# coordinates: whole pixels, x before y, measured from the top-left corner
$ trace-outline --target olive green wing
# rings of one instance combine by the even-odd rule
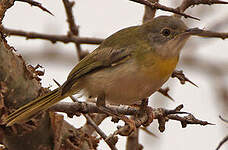
[[[63,84],[62,89],[62,95],[66,93],[74,85],[77,80],[83,76],[84,76],[93,71],[94,71],[107,67],[112,67],[118,65],[127,61],[134,50],[134,47],[136,43],[135,37],[136,39],[138,36],[138,26],[134,26],[136,27],[130,27],[119,31],[112,35],[102,42],[102,44],[95,50],[93,52],[89,54],[76,65],[70,73],[66,82]]]
[[[128,60],[131,54],[131,51],[126,48],[113,49],[111,48],[98,48],[89,54],[76,65],[70,73],[67,80],[62,86],[62,95],[63,95],[74,85],[77,80],[83,76],[84,76],[91,72],[108,67],[112,67],[120,64],[123,63]]]

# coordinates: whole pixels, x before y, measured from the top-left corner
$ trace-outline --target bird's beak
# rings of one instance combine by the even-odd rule
[[[175,37],[175,40],[179,39],[178,40],[188,39],[191,35],[195,35],[199,32],[195,29],[197,28],[191,28],[187,29],[183,31]]]
[[[198,28],[190,28],[186,30],[181,34],[188,35],[199,35],[204,31]]]
[[[181,40],[182,39],[188,38],[192,35],[197,35],[199,32],[198,28],[190,28],[188,29],[187,29],[183,31],[182,30],[182,34],[181,32],[177,37],[178,38]]]

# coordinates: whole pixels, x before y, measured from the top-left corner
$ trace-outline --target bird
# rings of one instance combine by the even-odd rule
[[[69,74],[66,81],[58,88],[43,95],[20,107],[12,113],[7,116],[3,121],[7,126],[11,126],[16,123],[21,123],[40,111],[44,111],[66,97],[76,94],[82,91],[86,96],[97,98],[97,105],[105,105],[105,101],[111,104],[126,105],[131,105],[137,103],[150,96],[155,92],[168,80],[175,68],[179,60],[181,50],[191,35],[191,32],[182,20],[174,16],[158,16],[141,25],[129,27],[121,30],[113,34],[107,38],[92,52],[85,57],[77,64],[75,66]]]

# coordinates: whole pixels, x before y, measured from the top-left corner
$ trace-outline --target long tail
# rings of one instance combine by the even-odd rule
[[[39,97],[36,99],[21,107],[11,114],[5,119],[2,121],[8,126],[10,126],[14,124],[14,123],[18,123],[22,121],[26,120],[33,115],[42,110],[46,110],[47,109],[59,101],[66,97],[67,96],[61,96],[61,92],[58,87],[57,89],[54,90],[50,92],[43,96]]]

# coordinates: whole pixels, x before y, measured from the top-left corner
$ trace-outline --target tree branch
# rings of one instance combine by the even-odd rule
[[[71,2],[67,0],[62,0],[63,2],[67,17],[67,20],[70,31],[68,34],[70,36],[72,36],[73,33],[74,36],[78,36],[79,34],[78,26],[76,25],[75,20],[74,18],[72,9],[75,3],[76,2]],[[75,46],[77,51],[77,55],[80,61],[84,56],[82,55],[80,43],[75,43]]]
[[[212,124],[205,121],[198,120],[189,113],[179,111],[183,108],[183,105],[181,105],[176,108],[172,110],[168,110],[163,108],[159,108],[153,109],[152,114],[153,112],[154,119],[158,119],[160,121],[159,125],[162,127],[158,127],[162,133],[165,129],[164,126],[168,119],[180,121],[183,124],[189,124],[210,125]],[[81,113],[85,114],[90,113],[105,113],[99,109],[96,105],[97,104],[86,102],[76,102],[72,103],[66,102],[60,102],[54,106],[49,109],[49,111],[59,112],[63,112],[71,115]],[[122,105],[120,106],[110,105],[105,106],[110,110],[119,114],[126,115],[137,115],[139,112],[140,108]],[[144,115],[142,118],[136,121],[136,126],[138,127],[142,125],[147,121],[148,117]],[[181,117],[174,114],[187,114],[189,115],[185,117]],[[187,126],[182,126],[183,128]]]
[[[39,33],[33,32],[28,32],[17,30],[10,29],[4,28],[3,29],[4,33],[5,33],[9,35],[19,36],[26,37],[26,39],[38,39],[47,40],[53,43],[59,42],[68,43],[72,42],[72,43],[89,44],[100,44],[103,40],[104,39],[94,38],[86,37],[82,37],[70,36],[70,37],[67,35],[51,35]]]
[[[145,6],[143,19],[143,23],[145,23],[149,20],[153,18],[154,18],[156,11],[156,9],[154,8],[148,7],[150,6]],[[153,3],[154,2],[159,2],[159,0],[148,0]]]
[[[183,12],[187,9],[192,6],[203,4],[209,5],[216,4],[228,4],[228,2],[217,0],[183,0],[182,4],[178,7],[176,9],[180,11],[181,12]]]
[[[138,130],[127,137],[126,150],[142,150],[143,148],[141,144],[139,144],[139,129],[136,129]]]
[[[147,0],[129,0],[137,3],[143,4],[153,9],[159,9],[165,11],[171,12],[185,17],[186,18],[190,18],[198,20],[201,20],[195,17],[193,17],[182,12],[181,12],[177,9],[171,8],[160,4],[156,2],[150,2]]]
[[[223,32],[218,33],[220,32],[215,32],[201,29],[197,28],[193,28],[188,30],[191,31],[193,35],[201,36],[201,37],[216,38],[220,38],[224,40],[224,39],[228,38],[228,33],[223,33],[225,32],[221,33]]]
[[[93,126],[93,127],[96,131],[108,145],[109,146],[111,150],[117,150],[117,147],[116,149],[115,145],[117,142],[118,138],[116,136],[112,138],[107,137],[105,134],[97,125],[92,119],[89,115],[85,114],[84,116],[86,117],[88,123],[92,126]]]
[[[216,150],[219,150],[224,143],[228,141],[228,136],[224,137],[217,147]]]

